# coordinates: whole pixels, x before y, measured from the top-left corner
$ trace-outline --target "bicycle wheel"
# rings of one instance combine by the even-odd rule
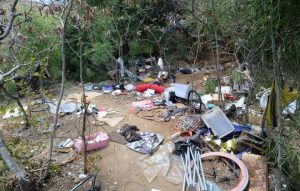
[[[200,94],[193,90],[191,90],[188,94],[187,104],[191,107],[194,107],[196,112],[197,113],[201,113],[201,109],[203,106],[203,102],[202,102]]]

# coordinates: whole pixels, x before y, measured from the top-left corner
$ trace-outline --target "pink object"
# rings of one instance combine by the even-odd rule
[[[99,111],[105,111],[107,110],[103,107],[101,107],[100,106]]]
[[[155,90],[155,92],[160,94],[164,92],[164,87],[156,85],[157,84],[139,84],[137,85],[136,86],[136,91],[139,92],[143,92],[147,90],[147,89],[151,89]]]
[[[132,102],[132,106],[134,107],[138,107],[142,109],[143,110],[148,110],[152,108],[153,106],[153,102],[150,100],[143,100],[145,101]]]
[[[108,144],[108,142],[109,138],[107,134],[102,132],[97,132],[94,134],[86,136],[87,150],[88,151],[97,149],[106,147]],[[77,151],[78,152],[84,151],[83,150],[83,145],[84,145],[82,140],[81,137],[74,139],[74,143],[75,142],[74,146]]]

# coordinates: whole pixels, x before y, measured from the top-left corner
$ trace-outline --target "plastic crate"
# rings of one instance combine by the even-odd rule
[[[215,106],[215,107],[208,111],[204,114],[202,116],[203,121],[204,121],[208,128],[209,128],[212,130],[213,134],[219,138],[222,138],[231,133],[234,131],[234,127],[232,123],[223,112],[219,107]]]
[[[85,137],[86,139],[87,147],[87,151],[89,151],[106,147],[108,144],[109,138],[107,134],[102,132],[96,132],[95,134],[89,135]],[[73,141],[75,142],[74,146],[77,152],[82,152],[83,150],[83,145],[84,145],[81,137],[79,138],[77,138]]]

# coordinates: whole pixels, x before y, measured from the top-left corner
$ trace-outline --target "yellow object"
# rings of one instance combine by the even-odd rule
[[[235,150],[237,146],[237,142],[236,139],[232,139],[227,141],[226,142],[221,144],[221,148],[222,147],[220,150],[220,152],[229,152]]]
[[[275,82],[274,80],[272,86],[268,101],[267,106],[264,113],[264,117],[262,122],[262,126],[264,129],[265,125],[265,121],[266,122],[268,123],[266,124],[268,128],[277,127],[277,123],[279,115],[279,113],[277,103],[277,98],[275,88]],[[299,95],[297,91],[298,90],[287,88],[282,80],[281,90],[280,88],[281,96],[281,104],[282,108],[284,108],[293,101],[297,99],[299,96]]]
[[[154,81],[154,79],[150,77],[148,77],[142,80],[142,81],[146,83],[148,83]]]

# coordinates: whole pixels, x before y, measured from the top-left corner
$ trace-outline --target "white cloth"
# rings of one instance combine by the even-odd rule
[[[158,61],[158,65],[161,71],[162,70],[163,72],[164,68],[163,59],[161,58],[159,58]]]

